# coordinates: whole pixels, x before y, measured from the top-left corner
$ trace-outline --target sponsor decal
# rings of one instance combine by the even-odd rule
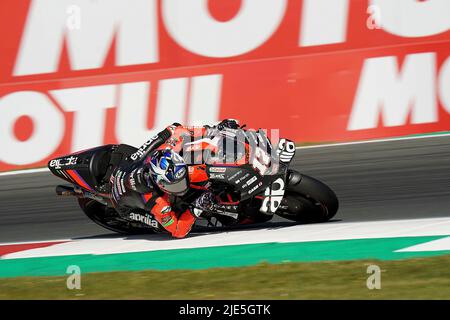
[[[217,211],[218,214],[225,216],[231,217],[235,219],[236,219],[240,216],[238,215],[240,214],[231,212],[223,211]]]
[[[175,173],[175,178],[178,179],[184,176],[186,172],[186,169],[184,167],[180,169],[179,168],[178,172]]]
[[[285,181],[281,178],[276,179],[271,185],[266,188],[264,195],[265,197],[261,206],[260,212],[265,213],[275,213],[280,205],[284,195],[285,191]]]
[[[249,195],[256,191],[259,187],[261,187],[263,183],[261,182],[259,182],[259,183],[249,190],[248,193]]]
[[[281,139],[278,145],[278,148],[277,153],[279,157],[280,162],[285,163],[290,163],[295,154],[296,148],[294,143],[293,142],[286,139]]]
[[[169,213],[171,210],[172,212],[172,210],[171,206],[165,206],[161,211],[162,214]]]
[[[223,174],[219,174],[211,173],[210,176],[211,179],[225,179],[225,174],[221,173]]]
[[[163,226],[166,227],[170,226],[174,222],[173,218],[169,215],[170,216],[163,217],[161,221]]]
[[[349,23],[350,11],[364,20],[374,18],[367,11],[368,7],[356,1],[336,0],[331,3],[326,0],[280,1],[249,1],[235,13],[233,7],[224,3],[214,7],[216,12],[228,14],[233,13],[234,17],[225,22],[211,17],[210,7],[178,0],[159,6],[157,1],[139,0],[133,1],[133,5],[120,1],[112,6],[110,1],[96,3],[84,2],[79,4],[83,13],[98,19],[83,19],[82,24],[76,34],[67,31],[67,21],[60,15],[73,4],[73,0],[60,0],[55,4],[44,1],[32,0],[27,13],[17,4],[13,11],[27,17],[22,27],[4,46],[20,38],[12,75],[16,76],[33,75],[57,72],[58,64],[62,57],[61,51],[64,45],[68,46],[70,66],[75,70],[101,69],[114,40],[116,55],[115,67],[147,64],[159,66],[163,54],[168,68],[177,67],[179,59],[186,64],[193,59],[212,63],[227,59],[241,60],[260,55],[265,51],[264,57],[276,55],[285,56],[292,52],[299,53],[307,52],[308,47],[359,42],[367,37],[380,47],[390,44],[391,37],[415,38],[437,36],[449,30],[448,4],[441,1],[429,1],[426,5],[416,1],[402,1],[399,5],[393,1],[372,0],[372,4],[384,15],[378,19],[385,34],[374,33],[372,28]],[[7,16],[0,26],[4,29],[9,25],[16,26],[20,23],[15,16]],[[169,42],[175,44],[174,49],[163,53]],[[179,57],[182,50],[188,53],[187,58]],[[288,46],[276,46],[283,39]],[[233,36],[239,31],[239,41]],[[204,39],[221,39],[221,41],[208,41]],[[324,12],[331,13],[322,20]],[[103,29],[98,31],[98,25],[102,25]],[[159,33],[164,29],[164,37]],[[158,19],[159,14],[165,19]]]
[[[247,173],[239,179],[235,181],[235,184],[238,184],[236,185],[240,184],[241,181],[245,181],[245,179],[247,179],[250,175],[251,174]]]
[[[125,175],[124,173],[120,180],[120,184],[122,192],[123,193],[127,192],[126,191],[125,185],[124,183],[124,179]]]
[[[79,157],[75,157],[71,156],[71,157],[52,160],[51,159],[49,166],[52,168],[57,169],[57,170],[62,168],[63,167],[69,166],[76,165],[78,158]]]
[[[242,174],[242,171],[237,171],[237,172],[230,176],[229,180],[232,181],[236,178]]]
[[[119,196],[121,196],[125,193],[125,189],[123,183],[123,178],[124,172],[120,170],[118,170],[115,177],[114,184],[114,188]]]
[[[149,145],[159,137],[156,135],[151,138],[151,139],[147,141],[134,153],[129,157],[134,161],[135,161],[143,157],[145,154]]]
[[[157,221],[153,219],[147,214],[144,215],[132,212],[129,214],[129,218],[132,220],[140,222],[153,227],[157,229],[159,225]]]
[[[242,187],[245,188],[251,185],[256,181],[257,181],[257,177],[255,176],[254,176],[248,180]]]
[[[248,187],[254,183],[258,180],[257,176],[253,176],[243,184],[242,187],[244,189]],[[244,178],[240,179],[240,180],[244,180],[242,179]]]
[[[132,190],[136,191],[137,190],[136,187],[136,182],[133,176],[132,175],[131,173],[129,179],[129,184]]]
[[[210,167],[209,170],[209,172],[214,173],[225,173],[227,169],[228,168],[222,167]]]

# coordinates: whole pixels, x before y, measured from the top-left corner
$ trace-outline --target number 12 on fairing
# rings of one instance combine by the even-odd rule
[[[258,146],[255,150],[254,159],[253,157],[252,165],[261,175],[265,175],[270,166],[271,158],[264,150],[259,147]]]

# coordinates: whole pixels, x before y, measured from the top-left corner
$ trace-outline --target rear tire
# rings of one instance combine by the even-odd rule
[[[133,226],[128,222],[119,219],[113,215],[108,214],[107,210],[113,210],[106,207],[106,206],[94,200],[90,199],[83,198],[79,198],[78,200],[80,207],[87,216],[94,222],[102,227],[115,232],[128,235],[154,233],[153,229],[147,228],[141,228]]]
[[[324,183],[316,179],[306,175],[302,175],[294,170],[290,170],[288,174],[288,184],[283,201],[277,211],[276,214],[284,218],[294,221],[306,223],[314,223],[327,221],[334,217],[338,210],[339,204],[336,194]]]

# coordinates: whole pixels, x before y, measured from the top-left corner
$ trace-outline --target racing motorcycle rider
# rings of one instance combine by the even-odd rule
[[[198,197],[194,202],[195,208],[180,212],[176,212],[172,209],[169,196],[183,196],[189,189],[189,175],[187,166],[179,153],[185,143],[206,137],[216,130],[221,130],[225,128],[238,129],[239,125],[235,119],[225,119],[215,126],[192,127],[186,126],[176,123],[166,128],[148,141],[135,153],[130,156],[130,160],[116,170],[111,176],[112,194],[112,202],[117,212],[123,216],[131,217],[147,224],[151,221],[147,212],[151,212],[156,220],[174,237],[183,238],[189,233],[196,220],[203,212],[200,208],[211,208],[214,203],[213,195],[207,191]],[[136,214],[136,207],[141,208],[142,214]],[[139,195],[140,201],[136,201],[136,195]]]

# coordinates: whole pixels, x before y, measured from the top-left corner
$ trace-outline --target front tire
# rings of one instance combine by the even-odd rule
[[[86,215],[94,222],[102,227],[115,232],[128,235],[151,233],[155,233],[152,229],[148,228],[140,228],[133,226],[129,222],[118,219],[113,212],[108,212],[108,210],[112,210],[114,209],[109,209],[104,205],[94,200],[90,199],[83,198],[79,198],[78,200],[80,207]]]
[[[336,194],[324,183],[307,175],[303,175],[291,169],[288,173],[287,185],[285,195],[281,204],[276,213],[278,215],[284,218],[294,221],[306,223],[314,223],[327,221],[334,217],[338,210],[339,204]]]

